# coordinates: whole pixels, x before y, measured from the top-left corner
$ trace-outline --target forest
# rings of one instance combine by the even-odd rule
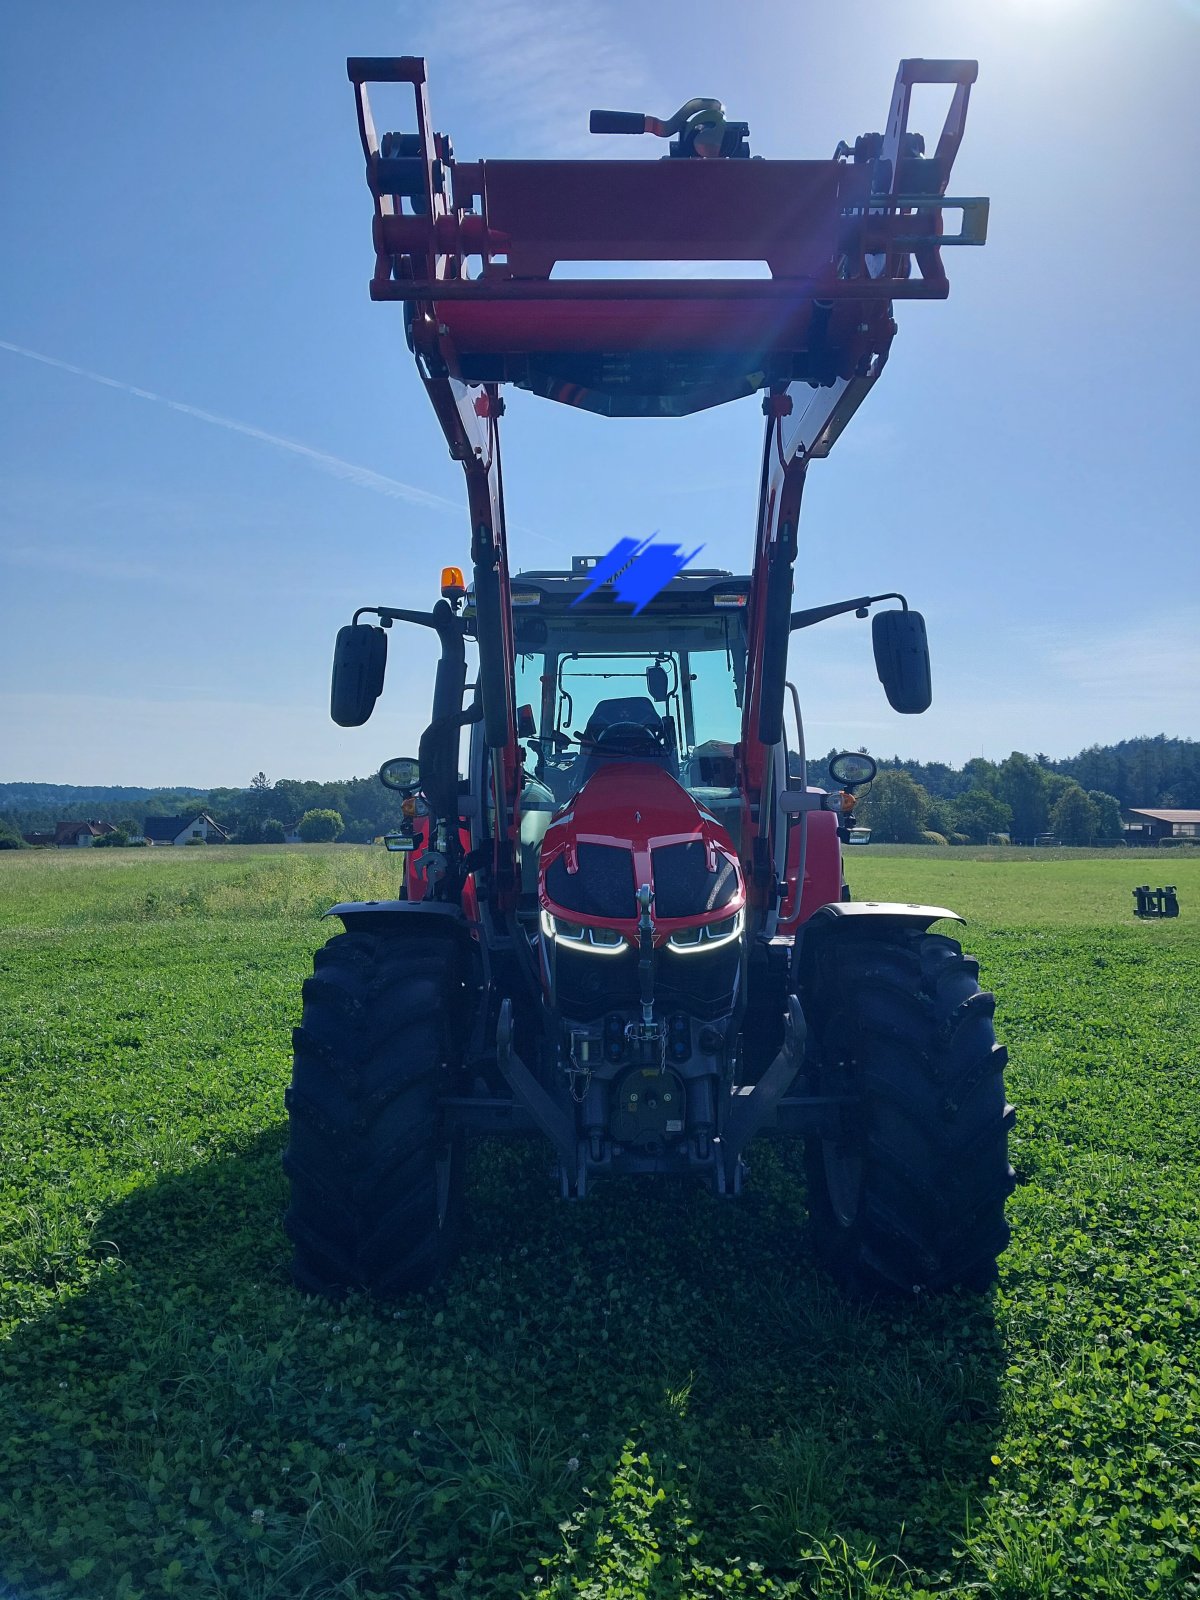
[[[959,769],[940,763],[922,763],[894,757],[880,761],[880,774],[860,809],[862,822],[872,827],[872,838],[878,842],[983,843],[1005,834],[1011,842],[1029,844],[1050,838],[1072,847],[1122,843],[1121,810],[1128,807],[1200,808],[1200,742],[1159,736],[1088,748],[1062,761],[1015,751],[999,763],[976,757]]]
[[[880,775],[861,803],[860,819],[872,826],[876,840],[940,841],[981,843],[999,833],[1024,842],[1050,832],[1067,844],[1114,843],[1120,836],[1120,809],[1128,806],[1200,808],[1200,741],[1159,734],[1090,747],[1064,760],[1015,752],[999,762],[976,757],[961,766],[895,757],[879,758]],[[312,810],[332,810],[341,818],[345,842],[368,842],[400,823],[400,796],[382,786],[375,775],[323,782],[269,777],[261,771],[242,788],[158,788],[71,786],[31,782],[0,783],[0,835],[14,842],[23,834],[70,820],[98,819],[140,828],[146,817],[179,815],[204,810],[240,843],[269,841]],[[809,761],[809,782],[835,788],[826,768],[832,752]]]

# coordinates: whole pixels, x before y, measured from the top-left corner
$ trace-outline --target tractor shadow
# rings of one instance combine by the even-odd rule
[[[1000,1383],[1006,1360],[990,1294],[868,1303],[849,1300],[818,1270],[807,1240],[800,1147],[755,1145],[750,1183],[738,1201],[720,1200],[686,1181],[625,1179],[598,1185],[583,1203],[563,1204],[553,1197],[540,1152],[479,1151],[475,1164],[465,1270],[493,1278],[515,1314],[521,1308],[529,1360],[543,1365],[546,1393],[562,1393],[557,1420],[600,1411],[604,1459],[597,1459],[595,1425],[584,1443],[593,1462],[591,1534],[612,1535],[602,1500],[629,1496],[629,1451],[645,1452],[659,1485],[676,1497],[677,1521],[701,1532],[704,1559],[721,1566],[735,1554],[780,1573],[795,1570],[819,1545],[844,1540],[857,1551],[897,1552],[908,1565],[932,1572],[950,1567],[966,1536],[967,1514],[986,1493],[1000,1428]],[[522,1173],[520,1203],[512,1204],[516,1173]]]
[[[759,1561],[772,1573],[794,1573],[818,1540],[894,1552],[919,1571],[945,1569],[962,1541],[967,1510],[985,1493],[998,1431],[998,1387],[1004,1359],[988,1296],[862,1306],[843,1299],[817,1271],[805,1241],[799,1152],[757,1148],[750,1188],[738,1202],[719,1201],[686,1182],[611,1181],[579,1204],[558,1201],[542,1147],[487,1141],[472,1151],[464,1255],[442,1286],[399,1305],[329,1304],[297,1295],[287,1277],[281,1126],[239,1150],[137,1190],[100,1218],[78,1285],[21,1326],[9,1344],[0,1420],[23,1468],[68,1508],[75,1532],[64,1539],[47,1502],[0,1511],[0,1548],[26,1584],[63,1582],[73,1561],[94,1560],[95,1593],[108,1592],[127,1570],[139,1589],[177,1560],[190,1595],[349,1594],[386,1582],[394,1593],[486,1593],[489,1574],[544,1571],[548,1591],[584,1570],[642,1497],[646,1535],[685,1577],[687,1561]]]

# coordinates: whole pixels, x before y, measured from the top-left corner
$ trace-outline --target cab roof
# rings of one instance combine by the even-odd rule
[[[513,610],[537,607],[558,610],[574,608],[580,613],[607,611],[616,604],[622,617],[631,614],[611,583],[601,585],[583,599],[592,581],[590,565],[582,568],[577,557],[572,571],[533,570],[516,573],[510,580]],[[744,609],[751,584],[748,576],[736,576],[722,569],[689,568],[667,582],[639,614],[686,613],[706,614],[715,611]]]

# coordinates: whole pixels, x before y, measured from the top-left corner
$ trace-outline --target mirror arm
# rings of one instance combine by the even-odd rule
[[[809,627],[835,616],[854,611],[865,618],[868,606],[888,599],[898,599],[903,610],[908,611],[908,602],[904,595],[896,592],[862,597],[791,613],[790,627],[792,632]]]
[[[456,616],[448,604],[441,602],[431,613],[391,607],[369,606],[360,608],[353,614],[352,623],[357,625],[360,617],[369,614],[378,616],[381,625],[388,629],[395,620],[436,629],[440,636],[456,633],[461,635],[464,631],[462,619]]]

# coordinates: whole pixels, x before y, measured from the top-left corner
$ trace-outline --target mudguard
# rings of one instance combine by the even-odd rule
[[[339,917],[347,931],[394,932],[417,937],[457,936],[467,940],[471,934],[470,925],[459,907],[450,903],[398,900],[382,900],[362,902],[341,902],[324,913],[325,917]]]
[[[965,920],[959,913],[947,908],[913,903],[853,901],[827,903],[813,913],[806,926],[814,931],[851,920],[860,923],[868,918],[873,922],[925,929],[935,920],[950,919],[964,924]]]
[[[914,929],[924,932],[937,920],[966,921],[961,915],[947,908],[914,903],[859,901],[837,901],[821,906],[797,931],[793,953],[791,975],[793,985],[799,987],[810,974],[819,949],[825,940],[845,935],[853,937],[852,929],[860,934],[872,929]]]

